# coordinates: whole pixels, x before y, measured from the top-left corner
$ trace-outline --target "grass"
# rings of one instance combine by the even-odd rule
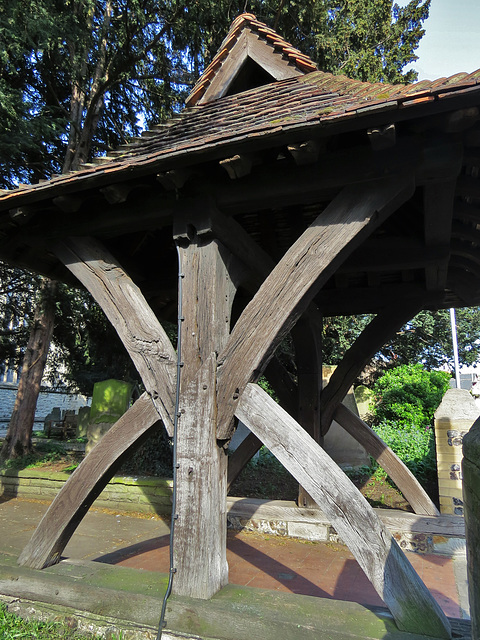
[[[43,440],[34,444],[32,453],[3,462],[0,468],[7,469],[25,469],[42,467],[46,465],[53,464],[60,461],[69,463],[68,468],[64,469],[66,471],[73,471],[78,465],[78,456],[75,455],[75,452],[66,452],[65,447],[60,443]]]
[[[37,640],[90,640],[99,639],[101,636],[91,635],[81,635],[75,627],[75,623],[70,624],[55,621],[49,622],[43,622],[32,620],[26,620],[18,616],[7,611],[5,605],[0,603],[0,638],[3,640],[18,640],[35,638]],[[121,632],[110,636],[110,640],[121,640],[122,636]]]

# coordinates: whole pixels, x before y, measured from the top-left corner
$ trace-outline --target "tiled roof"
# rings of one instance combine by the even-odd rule
[[[341,121],[354,130],[362,127],[364,116],[377,116],[388,110],[391,121],[399,117],[415,118],[419,107],[431,108],[435,106],[449,110],[452,96],[464,99],[475,95],[475,104],[480,105],[480,70],[470,74],[462,73],[432,81],[423,81],[410,85],[391,85],[380,83],[367,83],[318,71],[305,75],[276,82],[187,109],[167,123],[147,133],[136,142],[112,153],[110,157],[97,159],[98,165],[88,165],[73,173],[58,176],[47,182],[0,194],[0,206],[20,206],[26,194],[33,200],[41,199],[46,192],[63,185],[81,188],[93,178],[100,178],[101,182],[116,181],[145,172],[168,169],[170,164],[181,158],[184,164],[191,157],[191,162],[209,152],[231,153],[233,146],[264,139],[267,146],[269,136],[281,134],[296,135],[301,142],[304,129],[316,127],[323,133]]]
[[[285,59],[303,73],[308,73],[317,70],[315,63],[307,56],[290,44],[265,24],[257,20],[253,14],[245,13],[236,18],[233,22],[230,29],[219,50],[192,90],[186,101],[187,106],[194,106],[203,95],[240,36],[244,29],[249,29],[272,47],[272,51],[279,51]]]

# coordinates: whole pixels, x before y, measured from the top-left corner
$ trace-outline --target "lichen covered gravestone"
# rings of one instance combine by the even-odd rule
[[[89,424],[87,430],[87,436],[88,440],[86,448],[86,454],[90,451],[119,418],[126,412],[129,407],[132,394],[132,385],[126,382],[113,379],[95,383],[93,392]]]

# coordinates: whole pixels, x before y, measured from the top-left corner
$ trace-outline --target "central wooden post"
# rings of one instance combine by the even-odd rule
[[[226,558],[226,501],[227,457],[224,448],[216,443],[217,424],[216,385],[217,354],[224,346],[229,334],[231,306],[235,290],[228,272],[226,252],[213,238],[197,234],[195,227],[188,224],[189,238],[184,235],[177,236],[182,268],[182,361],[177,442],[177,516],[174,543],[174,563],[176,570],[172,590],[179,595],[208,599],[228,582],[228,568]]]

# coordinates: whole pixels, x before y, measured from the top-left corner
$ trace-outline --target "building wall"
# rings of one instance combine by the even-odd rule
[[[60,391],[49,390],[45,390],[40,393],[37,405],[35,420],[35,429],[43,428],[43,422],[46,416],[51,412],[54,407],[59,407],[61,411],[70,410],[74,410],[78,412],[79,408],[86,405],[90,405],[91,399],[79,394],[72,394]],[[8,424],[13,409],[18,387],[16,384],[0,383],[0,430],[5,430]]]

